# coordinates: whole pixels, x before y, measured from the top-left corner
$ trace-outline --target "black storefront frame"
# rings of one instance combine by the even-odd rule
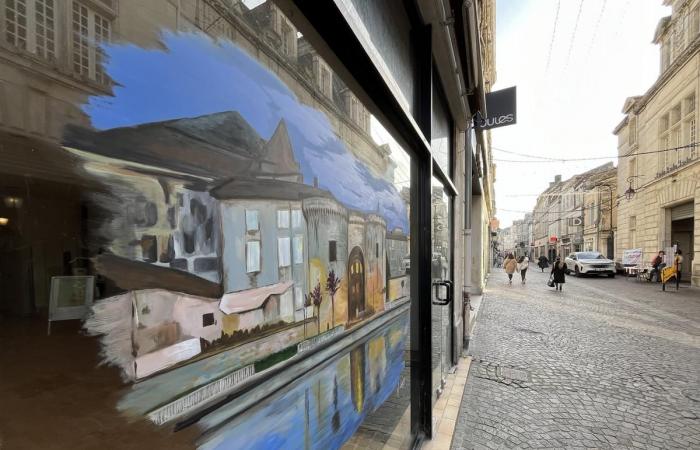
[[[339,68],[348,68],[349,84],[365,94],[385,125],[411,155],[411,211],[410,224],[413,234],[421,239],[411,239],[411,263],[416,273],[431,274],[432,244],[432,214],[431,201],[433,176],[441,181],[454,206],[458,192],[452,180],[451,174],[447,174],[433,158],[430,145],[432,109],[432,83],[440,81],[433,78],[432,27],[421,23],[416,5],[411,2],[403,2],[412,24],[411,41],[415,65],[413,69],[417,86],[412,116],[405,110],[386,83],[381,70],[373,61],[341,11],[334,1],[296,0],[278,0],[289,16],[294,18],[303,34],[328,53],[323,56],[340,64]],[[417,277],[416,282],[411,282],[411,303],[411,343],[418,343],[418,351],[411,351],[411,431],[414,447],[418,447],[423,440],[432,438],[434,433],[432,417],[431,320],[431,300],[432,280],[428,277]],[[450,148],[451,166],[455,171],[455,141]],[[451,241],[454,246],[454,214],[452,214],[452,226]],[[452,260],[450,269],[454,275],[455,266]],[[450,126],[454,131],[454,119]]]

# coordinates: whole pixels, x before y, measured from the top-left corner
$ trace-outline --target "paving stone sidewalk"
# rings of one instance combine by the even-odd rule
[[[562,293],[544,286],[548,275],[529,270],[528,284],[508,286],[500,269],[494,269],[477,322],[469,353],[473,358],[452,444],[452,449],[541,448],[659,448],[700,449],[700,289],[684,288],[677,292],[662,293],[659,286],[623,279],[583,278],[568,277]]]

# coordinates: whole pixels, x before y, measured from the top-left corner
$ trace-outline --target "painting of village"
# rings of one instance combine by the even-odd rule
[[[117,408],[129,417],[146,417],[157,425],[174,424],[226,399],[242,387],[253,385],[268,372],[319,355],[321,349],[345,349],[400,319],[391,341],[381,338],[381,352],[374,343],[372,355],[382,355],[381,372],[366,375],[383,386],[384,398],[391,392],[403,367],[403,347],[410,290],[408,220],[409,197],[406,181],[397,183],[391,147],[371,141],[369,113],[363,109],[364,144],[356,149],[341,138],[328,115],[305,104],[278,77],[232,43],[219,41],[199,33],[164,33],[163,67],[149,69],[146,76],[132,77],[120,72],[147,50],[132,46],[105,46],[116,83],[123,83],[109,96],[93,96],[83,108],[91,123],[66,126],[61,149],[75,161],[80,173],[91,185],[84,198],[92,213],[86,237],[97,278],[95,300],[83,325],[87,334],[100,338],[102,363],[119,369],[127,388]],[[203,54],[224,52],[228,61],[215,78],[227,78],[227,89],[216,91],[216,101],[202,91],[218,81],[198,79],[200,87],[160,93],[180,97],[180,103],[198,105],[184,112],[173,106],[156,110],[147,105],[169,64],[197,67]],[[363,378],[374,362],[355,351],[346,379]],[[348,392],[358,413],[370,398],[356,382]],[[392,382],[385,386],[387,352],[393,356]],[[386,167],[381,171],[366,162],[377,157]],[[335,89],[347,97],[352,94],[336,79]],[[251,91],[256,91],[262,101],[250,103]],[[207,76],[202,68],[193,77]],[[265,382],[271,392],[276,383]]]

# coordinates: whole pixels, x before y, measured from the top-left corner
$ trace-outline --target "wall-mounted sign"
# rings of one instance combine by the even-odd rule
[[[515,124],[517,121],[516,86],[492,92],[486,94],[486,101],[487,117],[482,117],[479,112],[475,117],[474,122],[474,128],[485,130]]]
[[[552,243],[556,243],[558,240],[559,239],[555,236],[550,236],[549,238],[549,242]]]
[[[583,225],[583,221],[582,218],[578,217],[574,217],[572,218],[568,218],[568,225],[571,226],[579,226]]]

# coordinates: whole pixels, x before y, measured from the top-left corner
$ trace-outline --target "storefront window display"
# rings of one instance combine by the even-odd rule
[[[25,0],[7,2],[2,13],[2,52],[8,55],[0,65],[0,197],[0,310],[6,342],[2,353],[4,404],[0,419],[22,424],[5,441],[42,448],[52,436],[63,435],[67,446],[91,445],[119,436],[128,445],[215,448],[351,448],[364,439],[410,446],[410,378],[406,365],[411,297],[410,226],[411,157],[274,2]],[[111,423],[107,431],[93,433],[95,420]],[[86,435],[75,437],[69,430],[81,422]],[[44,434],[31,435],[32,423],[43,423]],[[27,401],[38,407],[29,419]]]

